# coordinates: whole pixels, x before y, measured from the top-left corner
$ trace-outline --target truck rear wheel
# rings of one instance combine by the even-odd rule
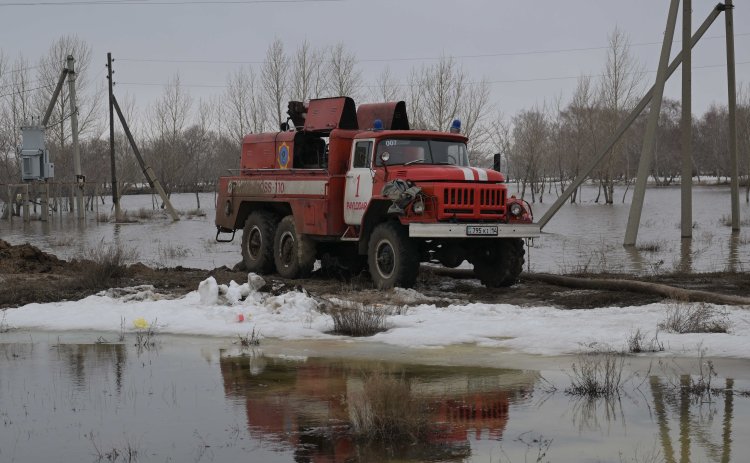
[[[297,233],[293,216],[288,214],[278,225],[275,235],[273,249],[274,260],[277,271],[282,277],[291,279],[308,277],[311,273],[316,259],[315,243],[307,237]]]
[[[419,268],[419,256],[417,248],[409,238],[405,228],[396,222],[387,222],[376,226],[370,238],[368,248],[368,263],[371,276],[376,287],[380,289],[388,289],[397,286],[408,288],[414,285]]]
[[[492,288],[511,286],[516,283],[523,268],[525,251],[523,239],[499,239],[476,248],[472,260],[475,274],[485,286]]]
[[[268,274],[274,271],[273,245],[275,230],[275,222],[274,217],[271,213],[264,211],[254,211],[248,217],[244,225],[241,248],[242,252],[243,261],[247,271],[262,274]]]

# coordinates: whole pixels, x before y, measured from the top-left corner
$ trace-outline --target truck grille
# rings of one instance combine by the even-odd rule
[[[505,216],[505,205],[506,189],[503,185],[481,186],[474,186],[462,185],[460,186],[441,186],[442,192],[436,192],[440,202],[438,206],[438,220],[442,220],[454,218],[459,219],[470,219],[479,220],[498,219]]]

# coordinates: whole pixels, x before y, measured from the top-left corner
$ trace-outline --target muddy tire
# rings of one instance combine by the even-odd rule
[[[486,287],[494,288],[511,286],[517,282],[525,262],[524,257],[525,253],[523,239],[501,239],[492,241],[477,247],[473,253],[472,260],[474,267],[474,273]]]
[[[275,218],[272,214],[265,211],[254,211],[249,215],[244,224],[241,247],[243,262],[246,271],[261,274],[268,274],[273,273],[275,269],[273,253],[273,246],[276,227]]]
[[[282,277],[291,279],[308,277],[311,273],[316,259],[315,244],[312,240],[305,236],[297,233],[293,216],[289,215],[282,219],[277,226],[273,246],[273,256],[277,272]]]
[[[406,228],[395,222],[387,222],[376,226],[370,238],[368,248],[368,264],[371,277],[376,287],[380,289],[388,289],[397,286],[407,288],[412,287],[416,280],[419,267],[419,254],[416,245],[409,239]]]

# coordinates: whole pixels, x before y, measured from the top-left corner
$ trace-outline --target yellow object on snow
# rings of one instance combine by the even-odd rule
[[[133,324],[136,329],[147,329],[149,325],[147,321],[142,317],[139,317],[133,321]]]

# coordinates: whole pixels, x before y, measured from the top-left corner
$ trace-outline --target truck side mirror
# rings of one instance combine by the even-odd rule
[[[387,162],[390,158],[390,156],[389,152],[385,151],[384,151],[380,156],[384,170],[385,170],[384,181],[388,181],[388,175]]]

